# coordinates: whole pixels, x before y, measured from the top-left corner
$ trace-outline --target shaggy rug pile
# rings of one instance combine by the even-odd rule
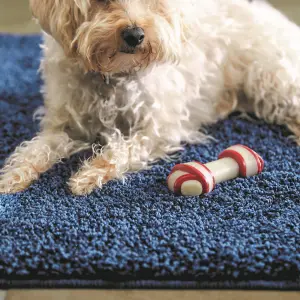
[[[55,166],[26,191],[15,195],[0,195],[0,288],[17,287],[131,287],[214,288],[265,288],[300,289],[300,149],[289,137],[290,133],[283,127],[269,125],[257,120],[242,119],[237,115],[233,115],[228,119],[213,126],[207,130],[217,139],[206,145],[187,146],[181,156],[175,162],[160,162],[150,170],[131,175],[125,183],[114,181],[87,197],[76,197],[70,194],[66,182],[72,171],[76,170],[80,162],[89,153],[81,153]],[[38,124],[32,120],[33,111],[42,104],[42,97],[39,91],[42,83],[38,73],[40,54],[40,36],[19,36],[1,35],[0,43],[0,166],[19,143],[32,138],[38,129]],[[265,161],[265,170],[261,175],[245,179],[241,178],[221,184],[210,194],[203,197],[184,197],[173,195],[166,186],[166,178],[175,163],[197,160],[204,162],[213,161],[223,149],[238,143],[245,144],[261,154]]]

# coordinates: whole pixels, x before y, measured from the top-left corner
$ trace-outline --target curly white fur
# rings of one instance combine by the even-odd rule
[[[59,160],[88,147],[94,147],[94,154],[70,180],[70,187],[74,194],[86,194],[114,178],[124,178],[126,172],[141,170],[153,162],[181,149],[182,142],[199,143],[206,141],[206,135],[198,130],[225,117],[234,110],[254,113],[268,122],[288,125],[295,135],[296,142],[300,143],[300,29],[268,4],[260,2],[250,4],[241,0],[127,0],[109,1],[105,4],[92,0],[67,0],[62,3],[56,0],[31,0],[32,9],[45,31],[44,59],[41,65],[44,80],[45,114],[42,118],[41,131],[35,139],[20,146],[7,162],[0,176],[0,192],[14,192],[22,190]],[[146,41],[134,54],[126,54],[118,51],[121,41],[119,35],[121,29],[134,23],[144,28]],[[237,98],[241,91],[247,95],[247,101]]]

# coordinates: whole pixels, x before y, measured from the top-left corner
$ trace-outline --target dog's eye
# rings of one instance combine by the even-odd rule
[[[114,0],[96,0],[96,2],[100,4],[100,3],[105,5],[109,5],[109,3],[110,3]]]

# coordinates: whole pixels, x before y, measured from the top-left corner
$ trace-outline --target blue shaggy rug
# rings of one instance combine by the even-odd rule
[[[283,127],[268,125],[258,120],[250,121],[234,115],[207,130],[218,140],[206,145],[187,146],[181,156],[174,163],[160,162],[150,170],[131,175],[125,183],[114,181],[87,197],[76,197],[70,194],[66,182],[72,171],[76,170],[81,160],[87,153],[77,155],[55,166],[26,191],[15,195],[0,195],[0,288],[21,287],[84,287],[129,288],[239,288],[300,289],[300,149],[289,137],[290,133]],[[38,124],[32,121],[33,111],[42,104],[42,97],[39,91],[42,83],[37,71],[40,57],[40,36],[25,37],[1,35],[0,43],[0,166],[19,143],[32,138],[38,128]],[[264,173],[248,179],[238,179],[218,185],[212,193],[203,197],[184,197],[173,195],[166,186],[166,178],[175,163],[199,160],[206,162],[214,160],[223,149],[238,143],[246,144],[264,157],[266,165]]]

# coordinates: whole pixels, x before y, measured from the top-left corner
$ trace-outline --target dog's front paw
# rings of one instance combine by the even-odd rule
[[[294,139],[298,146],[300,146],[300,122],[292,122],[294,123],[289,123],[287,124],[288,128],[292,131],[293,135],[293,139]]]
[[[77,174],[73,175],[70,179],[68,184],[71,191],[74,195],[82,196],[90,194],[98,185],[97,184],[98,181],[102,182],[101,181],[96,175],[89,175],[87,178],[85,172],[78,172]]]
[[[6,170],[5,169],[0,171],[0,194],[12,194],[23,191],[24,190],[30,186],[32,182],[38,178],[38,174],[35,169],[29,166],[24,165],[23,167],[10,168]]]
[[[86,162],[79,171],[70,178],[69,182],[69,186],[73,194],[78,195],[87,195],[91,193],[95,188],[100,188],[106,183],[116,177],[115,170],[115,165],[110,163],[105,160],[101,158],[96,158],[90,162]]]

